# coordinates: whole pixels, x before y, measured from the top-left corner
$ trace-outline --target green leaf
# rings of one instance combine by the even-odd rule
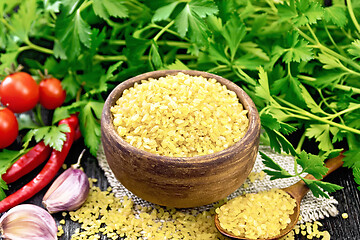
[[[24,42],[28,41],[28,35],[31,29],[31,27],[33,23],[37,17],[36,11],[37,5],[36,0],[28,0],[26,1],[22,1],[19,7],[19,9],[16,13],[12,15],[11,22],[12,26],[14,26],[12,29],[13,33],[18,37]]]
[[[324,10],[321,6],[317,1],[307,0],[296,0],[296,4],[298,11],[298,15],[294,20],[296,26],[302,26],[306,24],[313,24],[315,23],[322,18],[324,14]]]
[[[287,63],[294,62],[299,62],[304,61],[306,62],[312,59],[313,59],[313,55],[312,48],[308,46],[308,42],[302,39],[299,39],[299,34],[296,32],[292,32],[286,36],[285,41],[283,44],[275,46],[272,51],[272,55],[278,57],[282,56],[283,58],[283,62]]]
[[[44,3],[44,8],[46,11],[50,11],[55,13],[59,13],[60,11],[60,7],[61,1],[57,0],[54,1],[50,0],[45,0],[43,1]]]
[[[2,176],[13,163],[20,157],[28,151],[27,147],[25,147],[19,151],[15,151],[6,149],[4,149],[1,151],[0,152],[0,176]],[[8,187],[5,181],[1,178],[0,179],[0,200],[4,199],[6,196],[4,190],[8,190]]]
[[[269,61],[270,60],[269,56],[265,53],[263,49],[259,47],[259,45],[253,42],[243,42],[239,44],[239,48],[244,51],[257,57],[265,61]]]
[[[53,114],[52,124],[55,124],[61,120],[66,118],[70,117],[70,114],[74,114],[79,112],[84,106],[87,103],[83,101],[75,101],[77,102],[73,102],[71,105],[63,106],[56,108]]]
[[[93,7],[95,14],[104,19],[108,19],[111,17],[116,17],[123,18],[128,17],[128,10],[122,1],[118,0],[93,0]]]
[[[72,74],[68,74],[62,81],[62,86],[66,92],[66,98],[69,99],[73,99],[75,98],[77,93],[81,86],[80,85],[76,80],[76,76],[75,76]]]
[[[175,25],[181,37],[185,37],[189,31],[190,38],[195,42],[200,43],[206,43],[208,36],[208,29],[205,23],[202,19],[208,16],[216,14],[218,10],[215,4],[210,0],[194,0],[186,3],[184,7],[176,17],[175,20]]]
[[[350,47],[348,48],[348,52],[353,56],[354,56],[355,59],[360,58],[360,40],[358,39],[357,39],[352,42]]]
[[[325,192],[323,191],[331,192],[329,193],[334,192],[343,188],[343,187],[340,186],[335,184],[330,183],[317,180],[311,180],[309,179],[301,178],[307,185],[314,195],[315,197],[319,197],[321,196],[327,198],[329,198],[329,195]]]
[[[80,11],[76,11],[73,15],[65,15],[64,13],[60,14],[57,19],[55,28],[56,32],[55,33],[56,37],[59,41],[58,43],[61,48],[69,59],[72,60],[76,58],[79,55],[83,45],[89,48],[90,47],[91,37],[92,32],[89,25],[81,18]]]
[[[237,66],[243,69],[256,70],[258,70],[259,67],[264,65],[266,62],[266,61],[262,59],[251,53],[246,53],[248,54],[243,54],[234,61],[234,66]]]
[[[360,149],[358,148],[354,149],[352,149],[345,152],[344,155],[345,157],[343,158],[344,164],[343,166],[345,167],[352,168],[360,168]]]
[[[329,23],[330,22],[334,23],[336,26],[340,27],[344,27],[347,23],[348,20],[346,14],[344,7],[338,5],[334,5],[329,7],[324,8],[324,17],[325,21]]]
[[[28,129],[38,128],[39,126],[39,125],[35,123],[29,114],[28,114],[22,113],[24,114],[19,114],[17,118],[19,127],[19,130]]]
[[[189,70],[189,67],[185,65],[185,64],[178,59],[176,59],[174,63],[167,65],[165,68],[169,70]]]
[[[152,41],[152,43],[150,49],[150,58],[151,62],[155,68],[155,69],[159,69],[163,67],[163,63],[161,57],[159,53],[159,48],[155,41]]]
[[[222,45],[218,43],[213,43],[212,41],[209,46],[209,56],[212,60],[217,61],[218,61],[227,65],[231,65],[231,64],[226,54]]]
[[[353,173],[355,182],[359,185],[360,185],[360,168],[356,167],[357,168],[353,168]],[[360,186],[359,186],[357,188],[360,192]]]
[[[157,9],[154,14],[152,20],[154,22],[165,20],[167,20],[170,16],[172,12],[173,12],[175,8],[179,3],[180,2],[176,1],[164,6]]]
[[[324,157],[318,156],[320,155],[315,155],[302,151],[298,156],[296,160],[299,165],[303,168],[303,172],[306,172],[312,175],[317,179],[322,179],[322,176],[326,174],[328,172],[328,168],[324,166]]]
[[[228,46],[229,46],[231,55],[231,59],[234,59],[238,49],[241,42],[245,36],[246,33],[245,26],[238,16],[233,15],[225,24],[223,28],[222,34],[226,41]]]
[[[259,78],[258,85],[255,86],[255,95],[261,98],[267,102],[270,102],[271,98],[272,98],[270,93],[268,77],[266,72],[264,71],[263,67],[259,67]]]
[[[272,170],[265,169],[262,171],[266,172],[269,176],[271,176],[270,180],[271,180],[279,178],[288,178],[293,176],[290,174],[272,159],[269,157],[264,153],[260,151],[259,152],[263,160],[262,161],[264,165]]]
[[[35,142],[39,142],[43,140],[45,144],[53,148],[58,151],[61,151],[63,145],[66,140],[66,134],[64,133],[70,132],[70,129],[68,125],[64,124],[60,124],[59,126],[47,126],[34,129],[31,130],[25,135],[24,140],[26,142],[30,141],[34,136]]]
[[[320,53],[317,58],[323,65],[322,67],[325,69],[331,69],[338,68],[342,68],[342,65],[339,59],[336,58],[331,56],[331,55],[323,53]]]
[[[297,27],[299,27],[308,24],[313,24],[322,18],[324,14],[324,10],[318,2],[309,0],[292,0],[290,1],[285,1],[281,4],[277,5],[278,11],[280,18],[284,21],[290,20]]]
[[[334,131],[335,133],[336,128],[332,127],[328,124],[310,124],[310,126],[306,129],[305,134],[307,137],[311,138],[315,138],[316,141],[319,142],[319,146],[318,144],[319,149],[326,151],[329,151],[333,149],[333,145],[331,141],[330,134],[330,133]]]
[[[276,80],[272,85],[271,87],[272,87],[271,91],[276,94],[279,93],[283,94],[287,97],[285,99],[292,103],[296,104],[296,106],[304,107],[306,106],[304,98],[302,91],[301,83],[297,78],[290,75],[287,75],[287,76],[281,79]]]
[[[280,133],[280,132],[269,128],[265,126],[263,126],[263,127],[267,134],[269,138],[270,142],[270,147],[276,151],[276,152],[280,153],[283,151],[282,150],[287,153],[292,153],[290,154],[295,155],[297,154],[293,146],[285,136]]]
[[[101,131],[100,123],[101,115],[104,103],[95,101],[88,101],[80,111],[79,117],[80,123],[80,129],[84,137],[84,141],[86,145],[90,149],[90,153],[94,156],[96,156],[99,145],[100,145]]]
[[[308,82],[308,83],[317,88],[320,88],[331,87],[339,83],[343,78],[343,77],[347,74],[341,71],[331,70],[329,71],[324,71],[319,74],[319,76],[316,76],[316,81]]]

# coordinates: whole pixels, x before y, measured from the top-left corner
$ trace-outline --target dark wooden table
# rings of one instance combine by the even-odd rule
[[[320,221],[324,226],[320,229],[329,231],[332,240],[360,240],[360,215],[359,211],[360,207],[360,193],[354,180],[350,170],[346,168],[341,168],[328,177],[326,180],[330,182],[338,184],[344,187],[344,189],[336,192],[332,195],[339,201],[338,209],[340,213],[337,217],[331,217]],[[109,186],[102,170],[99,166],[96,158],[90,155],[88,151],[86,151],[82,163],[82,165],[88,177],[97,178],[98,182],[97,185],[104,190]],[[73,146],[66,161],[67,164],[75,163],[80,153],[84,147],[84,142],[80,139]],[[63,227],[65,234],[58,239],[65,240],[71,239],[71,235],[79,225],[68,220]],[[32,179],[41,168],[41,165],[37,170],[27,176],[26,176],[10,186],[11,190],[6,193],[9,194]],[[46,190],[43,190],[25,203],[32,203],[37,205],[41,205],[41,200]],[[53,214],[54,217],[57,222],[63,218],[60,214]],[[349,217],[345,219],[342,218],[341,213],[348,213]],[[303,240],[307,238],[301,236],[297,236],[297,240]]]

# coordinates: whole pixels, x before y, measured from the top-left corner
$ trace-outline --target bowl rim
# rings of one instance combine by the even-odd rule
[[[110,93],[107,97],[103,109],[101,119],[101,130],[103,131],[106,125],[110,125],[112,126],[107,128],[111,131],[109,135],[114,138],[117,143],[132,152],[133,155],[139,155],[148,159],[153,159],[157,161],[161,161],[166,162],[170,161],[174,164],[181,163],[182,165],[185,163],[192,164],[207,163],[215,161],[222,158],[224,162],[228,157],[235,152],[239,152],[247,147],[252,143],[251,137],[256,140],[260,134],[260,127],[261,129],[260,118],[257,109],[253,101],[247,93],[239,86],[233,82],[220,76],[207,72],[195,70],[158,70],[156,71],[152,71],[141,74],[128,79],[118,84]],[[180,72],[193,76],[202,76],[206,78],[214,78],[223,85],[226,85],[228,89],[236,89],[235,93],[238,95],[239,100],[244,107],[248,111],[247,115],[249,120],[248,128],[244,136],[237,142],[231,146],[220,151],[209,154],[190,157],[175,157],[155,154],[135,147],[133,146],[118,135],[112,122],[112,115],[110,109],[121,95],[124,90],[133,86],[135,82],[139,82],[151,78],[157,79],[169,75],[175,75]],[[241,97],[237,94],[241,92]],[[102,131],[102,139],[104,133]]]

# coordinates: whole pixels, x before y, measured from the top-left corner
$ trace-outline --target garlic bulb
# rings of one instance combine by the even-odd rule
[[[86,200],[88,196],[90,186],[88,178],[86,174],[80,169],[78,169],[80,163],[77,163],[69,168],[65,171],[55,180],[46,193],[43,198],[42,203],[47,210],[51,213],[55,213],[61,211],[69,211],[78,209]],[[79,162],[81,158],[83,153],[83,152],[82,152],[79,158]]]
[[[55,221],[51,215],[44,209],[38,206],[31,204],[21,204],[14,207],[4,214],[0,219],[0,224],[1,238],[5,239],[16,240],[50,240],[57,239],[57,226]]]

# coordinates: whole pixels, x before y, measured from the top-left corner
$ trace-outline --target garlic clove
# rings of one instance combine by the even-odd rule
[[[80,169],[75,168],[71,167],[62,173],[53,183],[44,196],[42,202],[46,209],[51,213],[55,213],[61,211],[69,211],[78,209],[86,200],[88,196],[90,186],[88,178],[84,172]]]
[[[44,209],[38,206],[31,204],[21,204],[14,207],[0,217],[0,223],[1,239],[20,240],[50,240],[57,239],[57,226],[55,221],[51,215]]]

